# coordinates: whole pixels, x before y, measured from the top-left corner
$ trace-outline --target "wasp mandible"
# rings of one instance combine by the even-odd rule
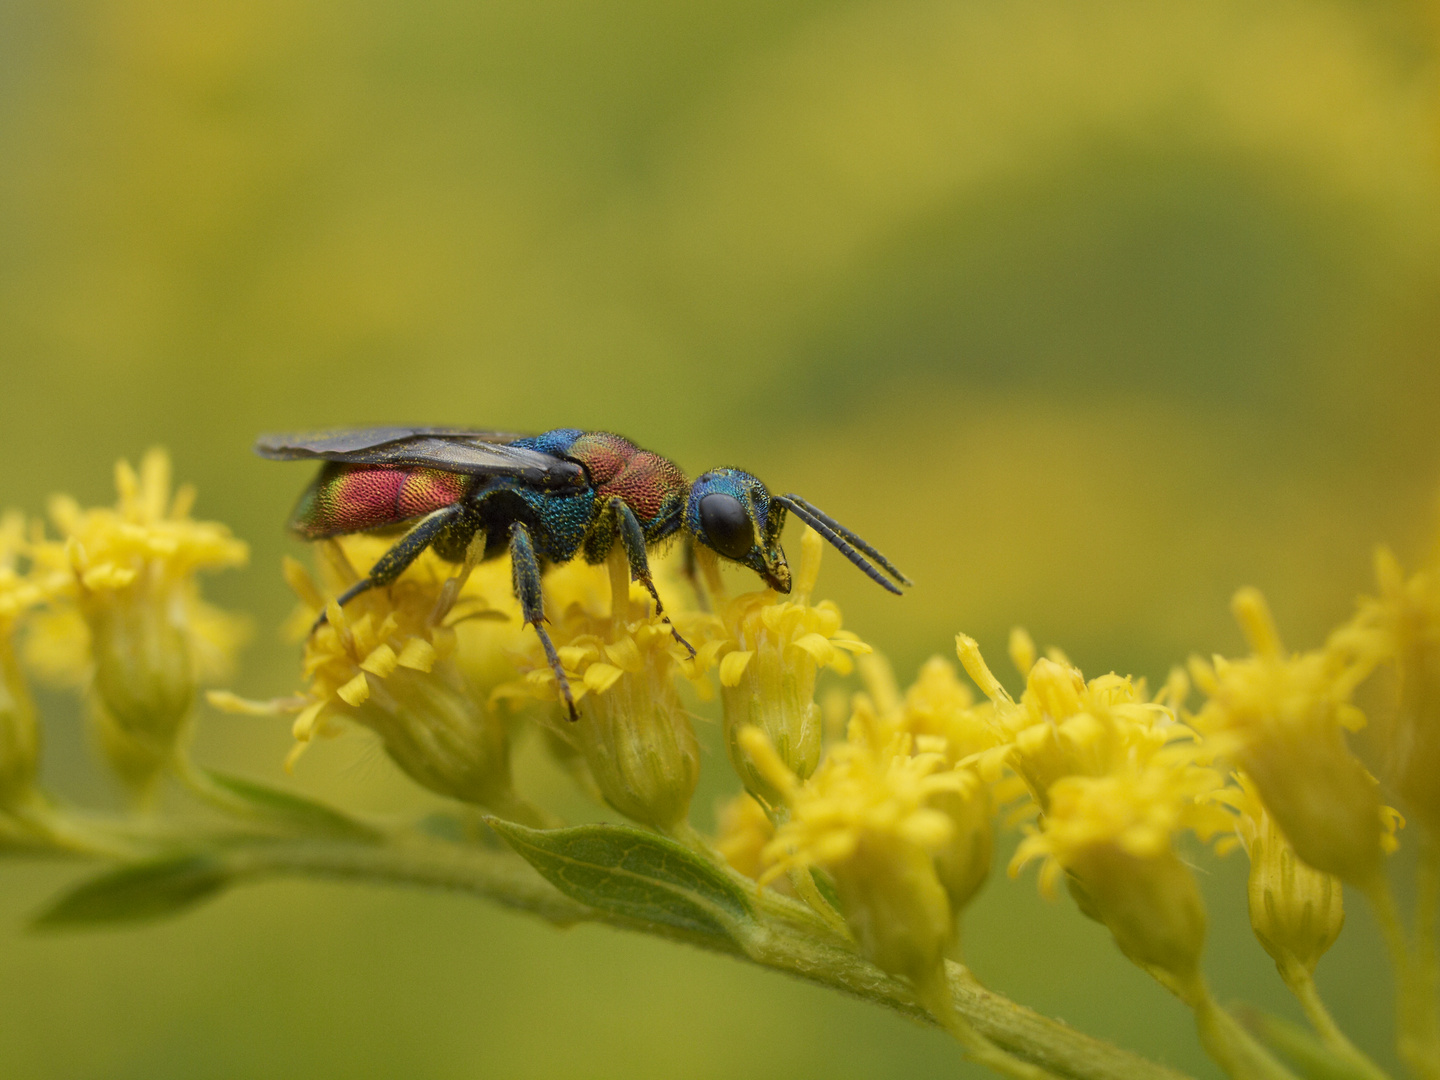
[[[809,525],[879,585],[893,593],[912,583],[871,545],[796,494],[773,495],[757,477],[736,468],[716,468],[690,482],[675,463],[616,434],[563,428],[535,436],[439,427],[378,427],[260,436],[255,449],[263,457],[280,460],[315,459],[325,463],[298,503],[290,525],[298,535],[312,540],[359,532],[405,531],[361,580],[336,599],[342,605],[368,589],[390,585],[428,547],[447,562],[488,559],[510,552],[513,586],[523,618],[538,634],[572,720],[577,718],[573,696],[544,622],[541,578],[543,566],[583,556],[588,563],[603,563],[619,541],[633,578],[646,588],[663,614],[646,551],[679,534],[728,560],[748,566],[780,594],[791,591],[791,574],[779,541],[787,510]]]

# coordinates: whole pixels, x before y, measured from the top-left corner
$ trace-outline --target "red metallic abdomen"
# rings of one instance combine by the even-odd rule
[[[460,474],[425,468],[385,467],[332,463],[325,466],[296,509],[291,528],[306,538],[314,539],[381,528],[423,515],[459,501],[466,493],[473,478]]]

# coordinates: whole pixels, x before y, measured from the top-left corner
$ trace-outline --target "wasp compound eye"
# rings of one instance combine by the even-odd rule
[[[727,558],[741,561],[751,550],[754,543],[754,532],[749,516],[740,500],[728,494],[712,493],[703,497],[699,504],[699,516],[708,546]]]

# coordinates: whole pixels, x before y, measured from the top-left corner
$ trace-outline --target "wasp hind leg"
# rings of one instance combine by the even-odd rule
[[[665,618],[675,641],[687,650],[692,660],[696,655],[696,650],[684,639],[665,612],[650,572],[643,531],[633,511],[623,500],[613,499],[610,505],[618,521],[619,536],[628,560],[632,577],[642,583],[655,602],[656,614]]]
[[[336,602],[341,608],[351,600],[373,588],[387,586],[396,580],[435,540],[439,533],[454,522],[463,512],[462,505],[456,504],[439,509],[424,517],[376,561],[367,575],[336,598]],[[311,628],[312,634],[328,621],[328,610],[321,613]]]
[[[571,721],[579,719],[571,689],[552,640],[544,627],[543,597],[540,568],[529,533],[523,523],[515,522],[510,527],[510,551],[512,563],[512,578],[514,593],[521,606],[523,621],[533,627],[540,640]]]

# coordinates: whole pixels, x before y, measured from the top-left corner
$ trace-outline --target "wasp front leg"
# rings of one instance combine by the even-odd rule
[[[512,582],[515,595],[521,606],[523,620],[534,628],[541,642],[571,721],[579,719],[572,692],[553,643],[544,626],[543,598],[541,572],[529,532],[523,523],[515,522],[509,527],[512,568]]]
[[[641,582],[655,601],[657,615],[663,616],[670,625],[673,638],[687,650],[693,659],[696,654],[695,650],[680,634],[665,612],[650,571],[643,530],[635,514],[628,504],[618,498],[612,498],[608,504],[608,509],[615,516],[618,534],[628,561],[632,578]]]

